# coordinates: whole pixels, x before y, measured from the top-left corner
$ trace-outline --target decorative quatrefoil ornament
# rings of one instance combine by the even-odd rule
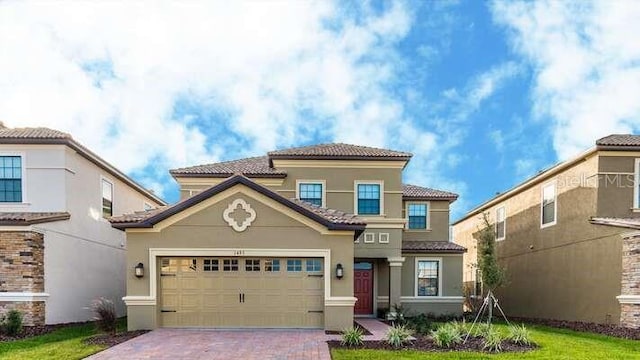
[[[235,199],[223,212],[223,218],[234,230],[238,232],[242,232],[246,230],[256,218],[256,214],[255,210],[251,208],[250,204],[249,204],[242,199]]]

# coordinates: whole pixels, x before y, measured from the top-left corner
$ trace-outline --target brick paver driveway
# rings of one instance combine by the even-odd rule
[[[92,360],[119,359],[228,359],[301,359],[330,360],[330,354],[326,343],[327,337],[322,330],[211,330],[189,329],[158,329],[103,351],[88,358]]]

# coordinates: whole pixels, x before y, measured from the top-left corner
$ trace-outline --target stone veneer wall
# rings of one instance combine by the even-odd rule
[[[623,238],[622,281],[621,296],[631,296],[640,298],[640,233],[636,233]],[[621,303],[621,315],[620,322],[621,326],[636,328],[640,328],[640,303]]]
[[[44,235],[31,231],[0,231],[0,292],[17,292],[44,293]],[[0,316],[13,309],[17,309],[23,313],[25,325],[43,325],[45,321],[45,303],[41,301],[31,302],[9,301],[11,302],[0,302]]]

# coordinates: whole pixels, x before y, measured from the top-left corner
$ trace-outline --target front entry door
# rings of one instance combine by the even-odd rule
[[[355,315],[371,315],[373,312],[373,266],[371,263],[362,262],[354,264],[354,295],[357,299],[354,310]]]

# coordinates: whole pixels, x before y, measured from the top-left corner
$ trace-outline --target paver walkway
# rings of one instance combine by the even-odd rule
[[[330,353],[326,343],[327,337],[323,330],[236,330],[174,329],[157,329],[126,342],[115,346],[88,358],[92,360],[123,359],[173,359],[241,359],[245,360],[254,359],[290,359],[331,360]]]
[[[390,327],[389,325],[377,319],[371,318],[356,318],[356,322],[362,327],[368,330],[372,335],[366,335],[364,340],[385,340],[387,331]]]

